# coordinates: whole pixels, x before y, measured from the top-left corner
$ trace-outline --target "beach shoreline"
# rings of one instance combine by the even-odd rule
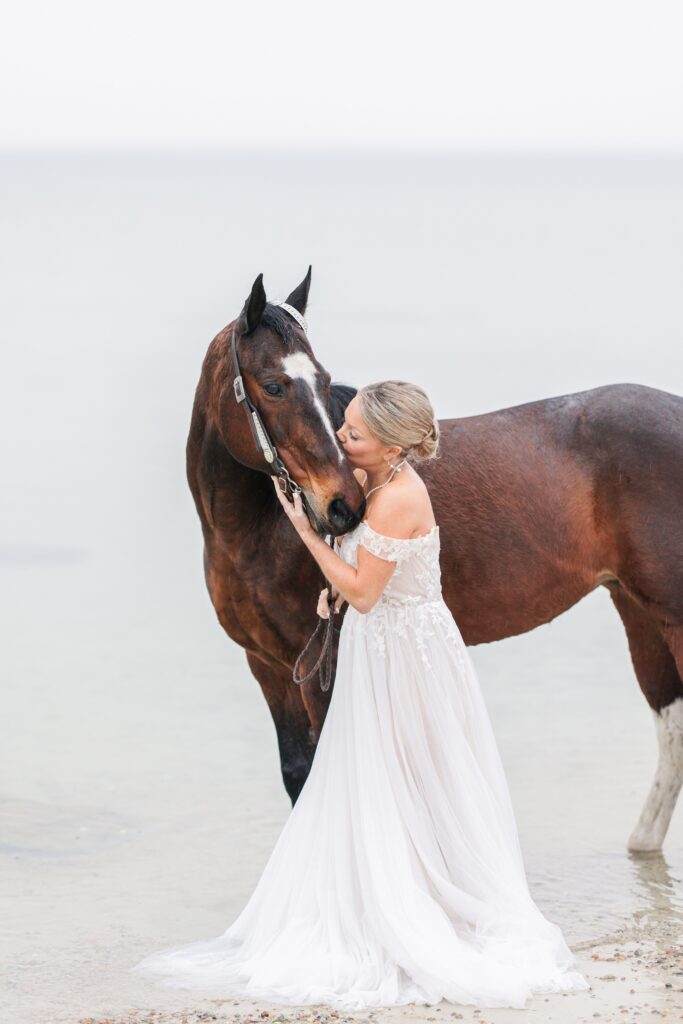
[[[202,998],[195,1001],[188,993],[187,1008],[172,1011],[137,1008],[123,1014],[82,1016],[76,1024],[206,1024],[210,1022],[235,1022],[239,1024],[302,1024],[307,1021],[322,1024],[392,1024],[428,1021],[462,1021],[466,1024],[510,1024],[514,1021],[556,1022],[560,1024],[586,1024],[683,1019],[683,923],[676,914],[671,918],[637,922],[617,934],[595,941],[580,942],[571,947],[580,970],[592,986],[588,990],[535,995],[524,1008],[482,1008],[445,1002],[429,1006],[410,1005],[349,1010],[318,1005],[296,1007],[235,998]]]

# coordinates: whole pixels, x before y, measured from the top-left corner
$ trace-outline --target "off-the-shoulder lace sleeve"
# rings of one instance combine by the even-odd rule
[[[363,522],[358,526],[359,536],[359,544],[363,546],[373,554],[388,561],[399,563],[405,552],[405,543],[400,539],[387,537],[377,533],[370,528],[367,523]]]

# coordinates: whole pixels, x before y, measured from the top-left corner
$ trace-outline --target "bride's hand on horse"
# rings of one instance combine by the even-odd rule
[[[325,619],[329,618],[329,611],[328,588],[324,588],[321,592],[318,600],[317,613],[321,618]],[[341,594],[337,593],[336,599],[334,607],[335,613],[339,612],[340,608],[344,601]]]
[[[293,503],[289,501],[288,497],[284,494],[278,483],[278,478],[271,476],[277,496],[287,515],[296,530],[303,539],[306,536],[315,535],[315,531],[311,525],[302,503],[300,492],[295,492],[294,495]]]

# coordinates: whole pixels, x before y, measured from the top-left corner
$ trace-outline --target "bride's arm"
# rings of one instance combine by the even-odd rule
[[[295,493],[293,504],[285,497],[273,477],[276,493],[287,515],[329,582],[351,606],[362,613],[368,612],[379,599],[396,566],[396,562],[390,562],[372,554],[365,549],[358,552],[358,568],[353,567],[342,559],[311,526],[307,515],[303,509],[300,494]]]
[[[361,613],[368,613],[379,599],[396,567],[396,563],[387,561],[371,553],[364,548],[358,551],[358,569],[345,562],[316,532],[312,530],[300,534],[304,543],[331,584],[349,604]]]

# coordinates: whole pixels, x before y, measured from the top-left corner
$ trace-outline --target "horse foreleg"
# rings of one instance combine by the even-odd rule
[[[663,628],[657,621],[655,612],[647,610],[633,600],[617,582],[609,587],[612,599],[623,621],[627,634],[631,656],[638,682],[651,708],[656,728],[658,745],[658,763],[654,779],[637,824],[628,840],[628,849],[632,851],[660,851],[667,832],[683,781],[683,684],[681,678],[682,664],[678,664]]]
[[[305,706],[302,699],[301,690],[292,680],[291,671],[274,663],[268,662],[251,653],[247,653],[247,660],[254,676],[260,685],[269,707],[276,730],[280,757],[282,778],[290,800],[294,805],[309,774],[315,752],[316,738]]]

